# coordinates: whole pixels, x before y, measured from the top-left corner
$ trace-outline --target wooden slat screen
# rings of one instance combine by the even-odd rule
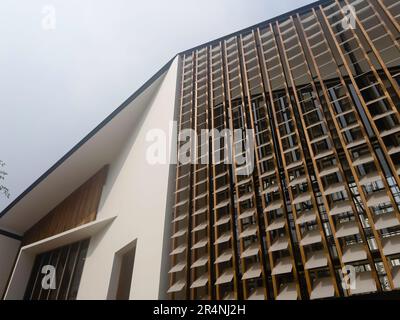
[[[314,299],[348,296],[400,289],[400,27],[400,3],[395,0],[331,0],[286,16],[182,54],[179,132],[190,127],[200,136],[200,129],[253,129],[255,167],[245,176],[238,174],[238,164],[215,163],[217,156],[235,158],[240,155],[233,149],[231,154],[226,154],[213,132],[204,146],[198,145],[194,157],[199,160],[201,146],[208,150],[208,164],[178,164],[176,187],[176,203],[173,223],[171,285],[169,291],[171,299]],[[356,287],[342,286],[343,268],[354,267]],[[354,21],[347,20],[348,6],[354,7]],[[345,28],[343,21],[354,22],[353,28]]]

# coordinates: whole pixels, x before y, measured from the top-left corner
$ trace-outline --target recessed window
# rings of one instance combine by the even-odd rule
[[[129,300],[134,263],[136,247],[136,239],[115,253],[114,258],[113,266],[107,298],[115,300]]]
[[[89,238],[57,249],[40,254],[36,257],[32,271],[25,294],[24,299],[29,300],[75,300],[77,295],[82,272],[86,256],[89,243]]]

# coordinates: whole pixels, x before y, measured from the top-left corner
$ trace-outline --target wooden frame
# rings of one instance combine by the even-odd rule
[[[400,282],[394,278],[394,266],[400,264],[400,111],[398,104],[400,100],[399,68],[388,64],[400,59],[399,22],[390,1],[379,0],[375,3],[346,0],[325,1],[208,44],[181,54],[180,130],[186,128],[199,129],[253,129],[251,138],[255,141],[255,168],[245,176],[238,175],[240,165],[236,163],[237,151],[232,147],[232,154],[233,164],[216,163],[216,156],[222,153],[217,134],[213,130],[206,144],[210,165],[178,165],[175,204],[185,206],[188,220],[180,220],[175,207],[173,235],[184,227],[183,239],[187,242],[187,248],[179,254],[185,255],[187,263],[171,274],[171,288],[181,279],[180,291],[171,294],[171,298],[210,299],[278,299],[285,298],[310,299],[398,289]],[[355,290],[342,286],[342,269],[350,264],[356,266],[356,276],[367,276],[368,286]],[[337,31],[343,15],[343,6],[356,4],[356,29]],[[382,21],[379,25],[393,45],[380,45],[367,18],[363,18],[362,12]],[[189,288],[202,272],[189,267],[199,259],[198,252],[206,254],[203,270],[208,273],[201,288]],[[205,238],[202,248],[191,250],[201,238],[192,230],[204,222]],[[224,149],[245,140],[224,141]],[[177,250],[182,241],[173,238],[172,251]],[[203,218],[199,218],[199,204],[204,202]],[[387,48],[397,55],[392,58],[383,52]],[[172,257],[172,265],[180,264],[175,253]],[[275,240],[283,240],[283,247],[275,246]],[[204,170],[205,178],[199,180],[199,170]],[[188,180],[184,186],[179,180],[186,175]],[[392,239],[395,244],[387,246]]]

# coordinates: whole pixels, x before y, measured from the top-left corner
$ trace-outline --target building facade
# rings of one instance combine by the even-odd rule
[[[147,133],[154,128],[169,132],[169,119],[174,120],[178,59],[174,58],[140,89],[95,129],[1,213],[0,224],[0,293],[4,299],[149,299],[166,298],[168,266],[166,248],[170,222],[167,217],[171,216],[173,187],[170,181],[174,171],[174,165],[164,164],[154,165],[148,162],[146,155],[149,144]]]
[[[230,299],[304,300],[392,293],[400,289],[400,5],[397,0],[323,0],[178,54],[142,87],[3,211],[0,215],[0,294],[5,299]],[[167,161],[148,161],[160,132],[164,133],[165,147],[161,153]]]
[[[399,182],[400,156],[399,139],[400,129],[399,96],[400,70],[399,31],[400,3],[396,1],[322,1],[320,2],[181,54],[181,78],[179,130],[194,129],[199,136],[202,129],[250,129],[255,143],[255,167],[248,174],[238,173],[240,167],[235,160],[245,148],[233,149],[233,164],[217,163],[213,160],[217,154],[223,160],[220,141],[212,135],[204,142],[206,153],[200,151],[202,145],[198,143],[195,153],[196,164],[181,164],[177,166],[176,187],[171,256],[172,262],[169,293],[173,299],[314,299],[393,290],[400,288],[399,258],[400,248]],[[233,144],[244,144],[244,139],[234,139]],[[210,157],[209,164],[201,162],[201,157]]]

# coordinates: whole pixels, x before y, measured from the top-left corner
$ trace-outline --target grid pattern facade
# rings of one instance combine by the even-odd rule
[[[212,134],[204,143],[194,146],[194,156],[198,164],[177,164],[172,240],[169,295],[173,299],[315,299],[347,296],[400,289],[400,216],[399,211],[400,159],[400,4],[397,0],[338,0],[324,1],[181,54],[178,132],[194,128],[200,142],[200,129],[253,129],[255,169],[247,175],[238,174],[239,167],[234,160],[232,164],[216,163],[217,154],[222,159],[228,156]],[[354,27],[346,27],[347,15],[349,4],[355,9]],[[343,270],[349,270],[350,278],[343,279]],[[200,157],[207,157],[210,163],[202,164]],[[233,159],[239,156],[233,147]],[[234,143],[245,144],[244,138]]]

